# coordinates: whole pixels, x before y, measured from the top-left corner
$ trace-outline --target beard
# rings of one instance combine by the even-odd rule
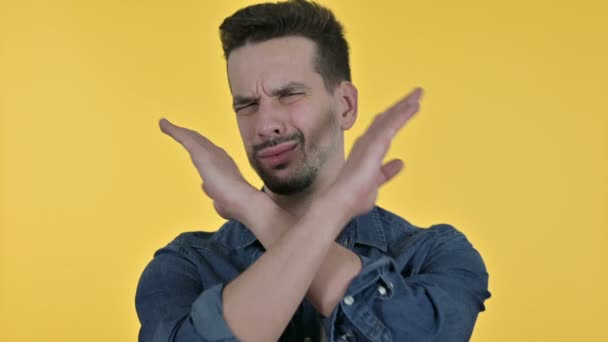
[[[317,143],[324,130],[334,130],[337,124],[337,120],[332,110],[328,110],[324,118],[315,131],[317,133],[310,137],[311,144],[306,149],[306,140],[301,132],[297,132],[289,136],[279,137],[265,141],[264,143],[254,146],[251,154],[247,154],[250,164],[264,183],[265,186],[274,193],[281,195],[290,195],[299,193],[305,190],[311,186],[317,178],[320,170],[327,160],[332,148],[324,150]],[[297,143],[297,157],[285,164],[278,165],[271,169],[264,166],[255,156],[257,152],[265,148],[274,146],[286,142],[293,142]],[[286,177],[278,177],[275,171],[284,170],[290,166],[295,169]]]
[[[310,150],[311,154],[305,152],[305,141],[303,135],[299,132],[291,136],[273,139],[259,145],[254,148],[254,155],[263,148],[275,146],[282,143],[289,142],[294,142],[298,144],[297,149],[299,154],[297,159],[289,162],[294,163],[299,163],[303,164],[291,166],[296,168],[289,176],[281,178],[276,175],[274,171],[283,170],[290,166],[287,164],[281,164],[271,169],[265,167],[254,157],[249,158],[250,163],[267,188],[274,193],[282,195],[291,195],[301,192],[309,187],[316,179],[320,168],[326,159],[325,154],[319,152],[317,146],[311,146]],[[310,160],[310,155],[317,156],[314,160]]]
[[[315,180],[318,174],[319,168],[311,165],[305,165],[298,169],[286,179],[280,179],[270,172],[262,168],[256,168],[256,171],[264,183],[266,187],[274,193],[282,195],[290,195],[302,192],[309,187]],[[274,169],[277,170],[283,169],[287,166],[280,166]]]

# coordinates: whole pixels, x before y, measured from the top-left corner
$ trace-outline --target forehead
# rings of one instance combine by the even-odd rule
[[[284,85],[290,82],[299,82],[308,84],[323,80],[314,69],[314,58],[316,54],[315,44],[312,40],[302,37],[281,37],[257,43],[249,43],[244,46],[234,50],[230,54],[227,63],[228,76],[232,94],[250,94],[262,90],[267,91]]]

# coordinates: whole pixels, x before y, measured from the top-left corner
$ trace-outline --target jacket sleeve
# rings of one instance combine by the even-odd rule
[[[203,288],[196,266],[187,258],[182,255],[183,251],[178,246],[170,245],[156,252],[153,259],[145,268],[140,278],[136,292],[135,303],[137,314],[141,325],[138,342],[179,342],[186,341],[190,342],[205,341],[237,341],[223,317],[222,304],[222,292],[225,284],[219,283],[207,288]]]
[[[395,244],[393,251],[390,255],[372,261],[365,256],[361,256],[363,268],[359,275],[351,282],[342,300],[326,323],[332,336],[342,334],[337,341],[349,341],[353,335],[361,335],[372,341],[469,341],[479,312],[485,310],[484,301],[491,296],[488,290],[488,275],[481,257],[464,235],[449,225],[443,224],[434,226],[410,240]]]

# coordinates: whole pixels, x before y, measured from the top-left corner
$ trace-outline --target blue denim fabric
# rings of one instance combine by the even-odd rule
[[[335,240],[356,253],[361,259],[363,267],[361,272],[350,284],[341,303],[336,306],[330,317],[322,317],[305,297],[281,337],[280,341],[320,341],[320,324],[325,328],[329,341],[469,341],[479,311],[485,311],[484,301],[491,295],[488,289],[488,275],[482,258],[461,232],[446,223],[424,228],[417,227],[378,206],[367,214],[354,218]],[[237,341],[224,319],[221,299],[223,287],[255,262],[265,250],[250,230],[238,222],[229,220],[216,233],[196,232],[183,232],[166,246],[158,250],[141,275],[136,294],[136,309],[141,324],[139,342],[195,341]]]

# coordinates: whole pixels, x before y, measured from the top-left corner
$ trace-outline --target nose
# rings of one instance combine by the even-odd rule
[[[283,113],[279,104],[269,99],[269,101],[260,101],[258,110],[257,133],[259,136],[266,139],[283,135],[286,130],[285,123],[286,113]]]

